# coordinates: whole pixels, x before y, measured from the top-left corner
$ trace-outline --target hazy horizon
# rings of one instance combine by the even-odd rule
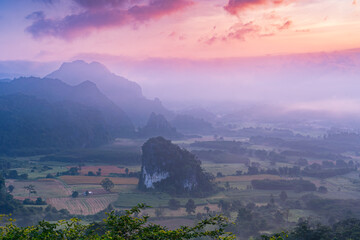
[[[116,0],[106,1],[56,0],[8,1],[0,1],[0,29],[4,37],[0,39],[0,78],[26,76],[36,76],[43,77],[59,68],[62,63],[80,59],[88,62],[97,61],[107,66],[111,72],[135,82],[141,86],[145,97],[152,99],[159,98],[168,108],[177,109],[196,107],[210,107],[224,110],[225,105],[234,110],[243,105],[275,106],[287,110],[325,111],[340,114],[356,114],[360,112],[359,101],[356,86],[360,63],[360,35],[355,30],[360,24],[360,10],[356,0],[338,1],[313,0],[297,1],[250,0],[246,1],[228,0],[217,1],[189,0],[142,0],[138,1]]]

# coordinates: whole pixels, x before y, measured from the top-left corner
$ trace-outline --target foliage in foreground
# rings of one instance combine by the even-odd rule
[[[227,219],[222,216],[211,217],[200,222],[195,227],[181,227],[175,230],[170,230],[163,226],[155,224],[148,223],[148,216],[136,217],[145,206],[144,204],[139,204],[138,206],[126,211],[125,215],[117,215],[115,211],[110,212],[102,224],[91,224],[87,225],[81,224],[80,220],[75,218],[68,221],[61,220],[56,223],[50,223],[46,221],[41,221],[38,225],[27,227],[19,227],[14,224],[14,220],[10,218],[5,226],[0,227],[0,239],[7,240],[18,239],[25,240],[29,239],[33,240],[40,239],[45,240],[82,239],[97,240],[101,239],[128,240],[152,239],[156,240],[167,239],[173,240],[178,239],[191,239],[205,237],[212,239],[230,240],[235,238],[231,233],[227,233],[224,229],[227,224]]]
[[[352,218],[353,219],[347,219],[336,223],[331,226],[326,226],[319,224],[315,225],[311,224],[307,221],[300,222],[296,227],[296,228],[287,234],[283,233],[281,234],[277,234],[271,237],[266,236],[262,236],[262,240],[330,240],[351,240],[360,239],[360,220]]]

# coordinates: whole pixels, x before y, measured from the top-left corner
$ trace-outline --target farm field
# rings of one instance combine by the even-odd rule
[[[263,175],[251,175],[233,176],[229,176],[218,178],[216,178],[215,182],[249,182],[253,180],[262,180],[266,179],[273,180],[278,180],[283,179],[282,177],[274,175],[269,175],[265,174]]]
[[[133,192],[125,193],[119,193],[118,197],[115,203],[114,202],[114,206],[121,208],[130,208],[134,206],[134,203],[144,203],[152,207],[167,207],[168,205],[168,201],[174,197],[171,196],[167,194],[163,193],[155,192],[154,193],[148,192],[150,193],[134,191]],[[195,203],[198,205],[206,205],[207,203],[207,199],[205,198],[194,198]],[[181,198],[175,197],[178,201],[179,200],[181,205],[184,206],[189,198]]]
[[[87,175],[90,171],[96,174],[96,173],[100,168],[101,170],[101,176],[107,176],[111,173],[121,174],[125,174],[125,168],[116,166],[114,165],[97,165],[95,166],[82,166],[80,170],[79,171],[80,175]],[[69,169],[75,166],[68,166],[67,168]]]
[[[102,180],[106,178],[107,177],[89,176],[75,176],[65,175],[60,177],[61,180],[70,185],[87,184],[100,184]],[[138,184],[138,180],[137,178],[133,178],[109,177],[109,178],[114,184],[127,185],[134,185]]]
[[[237,201],[239,208],[252,209],[254,216],[264,216],[269,219],[268,224],[274,226],[273,219],[275,212],[272,208],[281,213],[285,220],[281,223],[284,228],[294,227],[301,218],[325,223],[329,220],[324,214],[307,206],[307,199],[316,198],[333,201],[338,200],[342,201],[360,199],[360,182],[359,171],[354,170],[347,174],[326,178],[319,178],[303,176],[291,176],[284,174],[270,174],[258,173],[254,175],[248,175],[249,164],[241,163],[216,163],[204,160],[202,166],[204,170],[217,176],[214,181],[219,189],[214,193],[202,198],[187,196],[172,196],[168,194],[159,192],[144,192],[137,190],[138,178],[114,177],[110,173],[124,174],[127,167],[131,173],[140,171],[141,166],[137,164],[126,165],[121,162],[104,163],[93,161],[81,166],[80,175],[60,175],[73,167],[79,166],[75,163],[53,162],[39,162],[35,159],[31,159],[31,168],[17,167],[18,173],[28,173],[29,180],[11,179],[6,179],[6,186],[13,185],[15,188],[12,193],[15,199],[23,200],[29,197],[28,193],[23,186],[34,185],[36,193],[30,195],[33,202],[39,197],[58,210],[65,209],[70,213],[79,217],[83,216],[85,221],[92,218],[98,212],[107,208],[110,204],[117,210],[123,210],[128,209],[140,203],[145,203],[153,208],[142,210],[141,215],[149,215],[152,222],[160,223],[172,228],[178,227],[183,224],[191,225],[196,221],[211,214],[225,214],[232,222],[237,220],[238,208],[224,208],[222,204],[232,204]],[[267,180],[283,180],[302,179],[315,184],[316,188],[326,187],[327,192],[286,190],[286,201],[281,201],[282,190],[265,190],[253,189],[252,180]],[[268,161],[262,161],[251,155],[250,164],[262,170],[284,168],[292,168],[299,165],[294,164],[297,158],[293,157],[288,158],[289,162],[277,162],[273,164]],[[110,193],[104,190],[100,183],[104,178],[108,178],[115,184]],[[185,205],[191,197],[195,203],[195,213],[190,214],[186,212]],[[176,210],[169,209],[169,202],[172,198],[180,202],[180,208]],[[279,151],[270,147],[252,145],[252,149],[265,149],[269,151]],[[87,176],[89,171],[96,173],[101,167],[101,176]],[[309,163],[321,164],[323,160],[309,158]],[[186,148],[191,141],[181,142],[181,146]],[[75,190],[80,195],[76,198],[70,197]],[[48,173],[53,174],[54,178],[45,178]],[[28,161],[22,158],[17,161]],[[86,191],[91,193],[85,197]],[[29,208],[34,205],[25,205]],[[40,207],[46,209],[46,205]],[[122,144],[120,141],[115,144]]]
[[[78,215],[90,215],[95,214],[107,208],[109,204],[115,201],[117,197],[117,194],[108,194],[101,196],[90,196],[74,198],[69,197],[55,198],[51,198],[47,199],[47,203],[59,210],[64,209],[68,210],[71,214]]]
[[[33,185],[35,187],[36,193],[37,194],[31,194],[32,197],[39,196],[44,198],[51,197],[55,197],[70,196],[72,193],[72,189],[68,186],[65,185],[60,181],[56,179],[50,179],[28,180],[21,180],[23,181],[15,180],[11,180],[11,179],[6,181],[6,186],[12,185],[15,187],[13,191],[13,195],[16,199],[18,197],[21,199],[29,196],[28,192],[24,187],[29,185]]]

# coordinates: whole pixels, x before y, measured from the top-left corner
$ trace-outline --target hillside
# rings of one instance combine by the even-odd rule
[[[211,123],[208,122],[201,118],[197,118],[190,115],[176,115],[176,116],[171,122],[172,125],[181,132],[193,134],[195,133],[200,134],[198,133],[207,134],[211,133],[215,130],[214,129]]]
[[[152,113],[149,118],[147,123],[144,127],[139,129],[139,136],[147,138],[160,136],[172,139],[178,139],[184,137],[181,133],[177,132],[176,128],[173,127],[167,120],[163,115],[159,114]]]
[[[112,137],[128,137],[133,135],[134,129],[132,122],[122,110],[101,93],[94,83],[87,81],[81,83],[75,86],[71,86],[59,80],[45,78],[41,79],[41,78],[30,77],[28,78],[19,78],[9,82],[0,82],[0,96],[4,96],[12,94],[22,94],[37,97],[35,98],[43,99],[51,103],[67,102],[71,102],[95,109],[101,116],[105,122],[107,131],[111,133]]]
[[[83,61],[79,60],[73,62],[63,63],[59,69],[47,75],[47,78],[59,79],[71,85],[77,85],[84,81],[91,81],[95,83],[104,94],[127,113],[135,124],[139,125],[143,125],[146,121],[151,112],[161,113],[166,116],[171,116],[172,114],[169,110],[165,109],[162,104],[158,99],[150,100],[143,96],[141,87],[137,83],[130,81],[125,78],[116,75],[112,73],[102,64],[95,62],[89,64]]]
[[[30,96],[19,94],[0,96],[0,153],[5,154],[11,154],[16,150],[20,150],[24,152],[28,150],[35,155],[37,150],[70,148],[85,147],[92,147],[108,143],[111,138],[109,133],[106,129],[105,121],[97,110],[74,103],[69,102],[53,103]]]

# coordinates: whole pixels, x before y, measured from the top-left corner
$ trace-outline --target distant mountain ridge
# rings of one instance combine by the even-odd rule
[[[171,125],[166,119],[163,115],[159,114],[152,113],[149,118],[147,123],[144,127],[139,129],[139,136],[147,138],[160,136],[165,137],[171,139],[177,139],[182,138],[185,136],[184,135],[178,132],[175,127],[171,126]]]
[[[0,155],[4,154],[37,155],[49,151],[70,148],[94,147],[108,143],[112,138],[106,128],[106,123],[101,114],[98,110],[68,101],[58,102],[51,102],[31,96],[18,93],[4,96],[0,96]]]
[[[167,117],[172,116],[172,112],[166,109],[158,99],[150,100],[143,96],[141,87],[137,83],[130,81],[125,78],[116,75],[112,73],[103,65],[97,62],[87,63],[80,60],[71,62],[63,63],[59,69],[46,76],[48,78],[59,79],[71,85],[77,85],[85,81],[89,81],[94,82],[103,93],[116,104],[127,113],[136,125],[144,125],[152,112],[159,113]]]
[[[106,97],[105,95],[101,93],[94,83],[87,81],[83,82],[76,86],[71,86],[59,80],[54,79],[29,77],[30,78],[19,78],[9,82],[0,82],[0,96],[15,94],[22,94],[36,97],[40,99],[43,99],[51,103],[66,102],[70,102],[82,105],[86,107],[92,108],[100,113],[104,119],[106,127],[113,137],[126,137],[133,136],[134,132],[134,127],[131,121],[123,111]]]

